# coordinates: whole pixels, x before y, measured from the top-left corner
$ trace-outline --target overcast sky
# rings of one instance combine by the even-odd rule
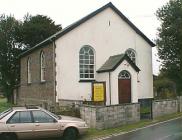
[[[160,23],[157,19],[155,15],[156,10],[169,1],[170,0],[0,0],[0,14],[10,14],[14,15],[17,19],[23,19],[23,18],[26,13],[30,13],[32,15],[40,14],[49,16],[52,19],[57,23],[55,24],[61,24],[63,28],[92,12],[101,7],[109,2],[111,2],[127,17],[149,38],[154,41],[157,37],[157,29],[160,25]],[[159,71],[159,67],[160,63],[156,61],[158,59],[156,55],[157,52],[155,48],[153,48],[153,73],[157,75]]]

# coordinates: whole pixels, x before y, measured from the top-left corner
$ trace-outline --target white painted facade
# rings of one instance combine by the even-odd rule
[[[153,86],[152,63],[152,47],[123,20],[111,8],[107,8],[90,19],[80,25],[59,38],[55,42],[56,46],[55,50],[56,56],[56,82],[57,102],[59,99],[66,100],[91,100],[92,93],[91,84],[90,82],[80,82],[79,71],[79,52],[81,48],[85,45],[91,45],[95,52],[95,81],[106,81],[106,104],[109,105],[111,100],[111,104],[118,104],[118,74],[123,70],[127,70],[131,75],[131,92],[132,102],[138,102],[138,99],[149,98],[153,98]],[[109,57],[115,55],[120,54],[125,52],[128,48],[133,48],[136,52],[136,64],[141,71],[138,74],[130,65],[126,65],[127,61],[123,61],[113,72],[110,72],[110,77],[111,89],[109,89],[109,72],[101,73],[96,72],[106,61]],[[111,93],[111,99],[109,98]]]

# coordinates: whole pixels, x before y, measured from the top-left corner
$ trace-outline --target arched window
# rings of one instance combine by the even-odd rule
[[[44,82],[45,80],[45,69],[46,71],[45,66],[45,56],[43,51],[41,51],[40,58],[40,74],[41,82]]]
[[[127,49],[125,53],[126,53],[131,60],[135,63],[136,63],[136,54],[135,50],[131,49]]]
[[[27,62],[27,81],[29,85],[31,82],[31,68],[30,70],[31,63],[31,59],[32,58],[28,57]]]
[[[131,76],[129,72],[125,70],[124,70],[120,72],[118,76],[118,79],[131,79]]]
[[[80,49],[79,55],[79,59],[80,75],[80,79],[94,79],[94,64],[95,66],[94,61],[94,51],[91,46],[86,45]]]

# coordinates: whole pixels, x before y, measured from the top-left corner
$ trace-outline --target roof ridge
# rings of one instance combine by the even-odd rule
[[[122,54],[118,54],[110,56],[111,57],[123,55],[125,55],[125,53],[120,53]]]

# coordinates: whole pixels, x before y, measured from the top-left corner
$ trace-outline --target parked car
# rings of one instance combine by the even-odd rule
[[[28,107],[14,107],[7,110],[1,113],[0,114],[0,140],[8,140],[27,139],[48,138],[59,137],[64,136],[62,137],[66,140],[73,140],[77,139],[78,135],[80,135],[86,132],[88,128],[86,123],[82,120],[81,119],[67,116],[58,116],[40,107],[34,107],[30,106]]]

